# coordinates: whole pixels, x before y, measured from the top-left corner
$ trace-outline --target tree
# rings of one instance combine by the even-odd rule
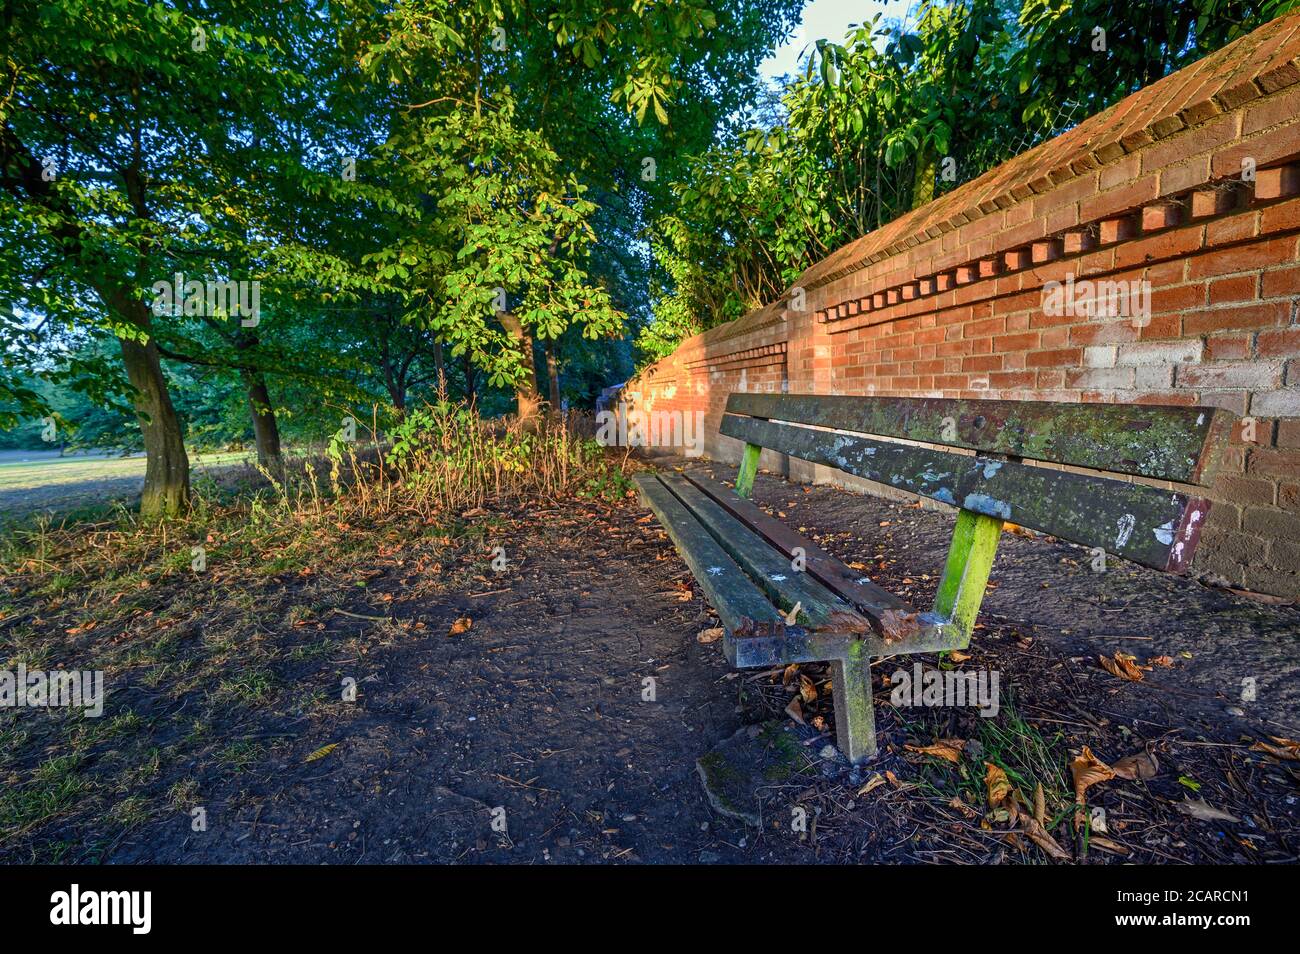
[[[148,290],[179,273],[215,280],[253,280],[227,271],[256,258],[247,236],[256,230],[245,214],[248,183],[255,179],[264,144],[277,135],[273,106],[300,77],[285,66],[280,38],[299,29],[309,14],[274,5],[227,0],[206,4],[201,18],[161,4],[114,0],[50,4],[18,0],[5,5],[6,91],[0,121],[0,245],[24,252],[0,258],[0,294],[49,328],[72,328],[116,338],[148,455],[141,510],[146,517],[173,514],[187,506],[190,469],[180,421],[167,386],[154,328],[169,318],[150,309]]]
[[[851,29],[842,44],[820,40],[807,58],[803,74],[785,83],[782,99],[785,119],[716,145],[689,160],[671,187],[677,204],[654,220],[652,249],[665,277],[655,290],[654,319],[637,338],[641,360],[652,360],[671,351],[682,338],[780,298],[806,268],[846,243],[953,188],[1284,11],[1300,6],[1300,0],[1146,0],[1120,8],[1101,0],[923,0],[910,23],[888,24],[880,17]]]

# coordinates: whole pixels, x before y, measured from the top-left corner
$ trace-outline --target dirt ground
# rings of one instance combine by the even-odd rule
[[[694,762],[745,726],[781,719],[800,681],[781,671],[729,671],[718,641],[700,641],[717,622],[665,535],[633,498],[616,505],[563,501],[465,517],[470,530],[450,540],[416,522],[390,529],[379,549],[283,567],[263,576],[214,574],[198,589],[178,573],[130,595],[114,615],[67,591],[51,605],[28,600],[5,580],[9,607],[0,620],[0,653],[13,659],[34,647],[70,668],[104,665],[110,690],[106,714],[69,755],[66,716],[29,710],[0,712],[0,860],[263,863],[495,862],[568,863],[1046,862],[1049,855],[985,805],[985,761],[1001,765],[1028,801],[1041,783],[1052,835],[1074,862],[1289,862],[1297,859],[1297,763],[1250,748],[1270,736],[1296,739],[1300,608],[1264,604],[1128,564],[1093,573],[1085,551],[1043,539],[1005,533],[969,658],[957,665],[999,671],[1004,704],[997,719],[981,719],[973,710],[893,708],[885,678],[915,658],[881,661],[875,668],[880,759],[855,770],[824,747],[833,741],[824,667],[802,667],[820,696],[805,706],[798,769],[760,791],[761,828],[746,826],[711,809]],[[933,597],[953,517],[826,487],[801,487],[761,474],[754,498],[876,581],[924,606]],[[1154,757],[1154,778],[1104,781],[1088,789],[1088,805],[1105,809],[1106,835],[1075,833],[1068,762],[1086,745],[1107,764],[1137,752]],[[1124,681],[1100,667],[1097,657],[1118,652],[1156,662],[1140,682]],[[967,745],[956,763],[915,751],[944,737]],[[1242,701],[1242,678],[1254,679],[1255,700]],[[346,680],[355,680],[356,701],[343,699]],[[792,826],[794,808],[813,821]]]

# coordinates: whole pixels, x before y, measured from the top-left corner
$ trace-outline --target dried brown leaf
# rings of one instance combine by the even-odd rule
[[[879,773],[874,773],[857,791],[857,796],[862,796],[867,794],[876,788],[886,783],[886,779]]]
[[[1033,818],[1022,815],[1020,821],[1024,832],[1028,838],[1041,848],[1051,857],[1057,860],[1071,860],[1071,855],[1065,851],[1047,831],[1044,826]]]
[[[1102,667],[1116,677],[1130,681],[1142,681],[1144,677],[1142,669],[1136,663],[1136,657],[1130,654],[1116,652],[1113,657],[1099,656],[1099,660]]]
[[[1117,760],[1111,767],[1116,776],[1128,780],[1147,780],[1155,777],[1158,772],[1159,764],[1154,755],[1145,751],[1141,751]]]
[[[1276,745],[1260,741],[1251,746],[1251,751],[1261,751],[1281,760],[1294,761],[1300,760],[1300,742],[1281,737],[1269,736]]]
[[[960,763],[962,753],[966,744],[966,740],[949,738],[938,740],[929,746],[916,746],[909,744],[904,745],[905,750],[932,756],[950,761],[954,763]]]
[[[1086,790],[1092,785],[1112,779],[1116,774],[1113,769],[1094,755],[1089,747],[1084,745],[1080,755],[1069,764],[1075,788],[1076,803],[1079,807],[1075,816],[1076,830],[1083,822],[1083,808],[1086,804]]]
[[[810,678],[805,675],[801,675],[799,679],[799,690],[800,696],[805,703],[813,703],[817,698],[818,694],[816,686]]]
[[[803,714],[799,697],[795,697],[790,702],[785,709],[786,714],[795,721],[802,725],[806,724]]]
[[[993,763],[985,762],[986,770],[985,782],[988,801],[990,808],[1002,808],[1004,803],[1012,793],[1012,786],[1004,770]]]

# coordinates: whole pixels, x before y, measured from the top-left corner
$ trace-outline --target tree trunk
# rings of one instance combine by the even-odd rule
[[[561,411],[561,401],[557,353],[557,342],[553,339],[548,339],[545,343],[545,350],[549,389],[550,412],[558,415]]]
[[[241,373],[246,387],[249,409],[253,424],[258,461],[276,480],[283,480],[284,474],[283,458],[277,420],[273,409],[265,380],[259,372],[245,371]]]
[[[175,516],[188,506],[190,489],[188,460],[184,445],[180,422],[168,393],[156,345],[151,339],[146,345],[132,339],[119,338],[120,347],[130,383],[135,388],[134,405],[142,431],[146,452],[146,471],[141,503],[141,516],[148,517]]]
[[[446,396],[447,388],[446,368],[443,347],[441,342],[435,340],[434,345],[434,355],[438,393],[441,398]]]
[[[462,358],[462,366],[466,381],[466,391],[465,395],[466,399],[469,403],[473,403],[476,396],[476,381],[475,370],[468,350]]]
[[[396,416],[399,421],[406,417],[406,408],[407,390],[404,379],[398,377],[391,373],[385,373],[385,386],[390,396],[390,400],[396,412]]]
[[[517,317],[511,312],[498,312],[498,319],[509,334],[515,339],[522,363],[524,372],[516,386],[517,416],[522,421],[532,420],[537,417],[541,403],[540,390],[537,385],[535,364],[533,358],[533,340]]]

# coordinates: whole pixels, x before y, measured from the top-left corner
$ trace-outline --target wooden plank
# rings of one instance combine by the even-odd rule
[[[784,619],[743,571],[722,549],[708,532],[655,475],[637,475],[636,479],[646,503],[655,514],[691,571],[728,632],[738,635],[753,633],[779,634],[785,629]]]
[[[663,474],[661,480],[768,597],[786,612],[800,606],[795,622],[817,630],[841,633],[867,633],[871,628],[867,619],[808,573],[795,570],[789,561],[751,528],[747,527],[696,487],[678,475]]]
[[[1090,547],[1096,546],[1129,560],[1178,573],[1187,568],[1210,504],[1205,500],[1140,484],[968,456],[746,417],[724,415],[720,430],[723,434],[963,508],[1026,526]]]
[[[978,451],[1202,485],[1211,484],[1235,417],[1223,409],[1207,407],[1172,407],[1120,404],[1102,404],[743,393],[731,393],[727,405],[728,413],[971,449]]]
[[[863,612],[888,644],[916,635],[921,622],[918,613],[907,601],[870,581],[863,573],[854,571],[817,545],[766,513],[750,501],[743,499],[719,483],[691,474],[685,474],[688,480],[747,526],[752,528],[786,556],[793,559],[798,548],[802,549],[806,563],[806,571],[830,590]]]

